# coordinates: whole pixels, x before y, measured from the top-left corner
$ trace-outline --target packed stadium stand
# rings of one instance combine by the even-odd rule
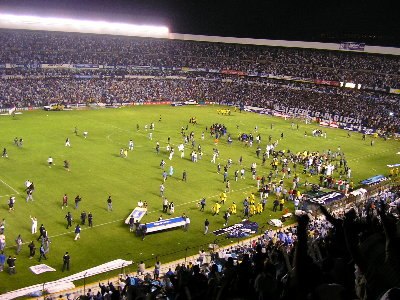
[[[0,33],[0,42],[3,46],[0,51],[0,108],[9,108],[15,104],[19,107],[41,106],[56,102],[69,103],[125,103],[155,101],[182,101],[191,100],[236,104],[243,103],[247,105],[272,109],[277,106],[294,107],[312,111],[318,110],[323,113],[338,114],[362,120],[363,126],[390,132],[399,132],[399,114],[400,60],[398,56],[308,49],[157,39],[51,32],[38,32],[2,29]],[[345,88],[347,83],[356,88]]]

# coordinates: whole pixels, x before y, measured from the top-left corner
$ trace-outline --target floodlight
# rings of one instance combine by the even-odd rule
[[[81,20],[64,18],[48,17],[26,16],[7,14],[0,14],[0,28],[35,30],[53,31],[72,32],[115,35],[136,36],[147,37],[168,38],[169,30],[166,26],[162,26],[142,25],[134,24],[111,22],[99,21]]]

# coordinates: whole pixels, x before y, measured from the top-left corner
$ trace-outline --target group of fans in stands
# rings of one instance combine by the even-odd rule
[[[361,119],[364,126],[389,132],[400,132],[399,94],[388,93],[389,89],[399,88],[400,60],[397,56],[305,49],[257,46],[125,37],[99,36],[83,34],[0,30],[0,42],[3,46],[0,50],[0,108],[21,107],[38,107],[55,103],[71,104],[82,103],[103,103],[107,104],[160,101],[184,101],[189,100],[231,103],[268,108],[273,108],[277,105]],[[42,68],[40,64],[82,65],[77,67],[55,68]],[[361,84],[361,89],[342,88],[338,86],[339,82]],[[307,83],[288,80],[287,76],[310,79]]]

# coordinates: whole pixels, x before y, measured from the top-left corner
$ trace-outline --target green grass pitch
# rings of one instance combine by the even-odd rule
[[[158,255],[162,263],[185,256],[185,247],[190,247],[188,254],[197,253],[199,245],[213,242],[216,238],[213,234],[203,235],[204,218],[210,219],[210,231],[222,228],[224,221],[221,214],[234,200],[238,205],[238,214],[230,218],[230,225],[242,219],[242,201],[245,196],[256,190],[256,183],[251,178],[249,170],[252,162],[258,162],[258,173],[269,173],[270,166],[261,167],[261,160],[255,156],[256,145],[249,149],[236,140],[240,132],[251,133],[257,125],[262,138],[261,146],[264,150],[270,134],[279,142],[278,149],[322,151],[330,149],[335,150],[340,146],[346,156],[356,184],[361,180],[377,174],[389,174],[386,164],[399,163],[400,157],[396,154],[400,149],[399,141],[376,139],[374,146],[370,146],[370,136],[363,142],[360,134],[353,133],[349,139],[345,130],[327,129],[327,139],[311,137],[310,132],[318,126],[299,123],[300,130],[291,129],[291,121],[245,112],[232,112],[231,116],[217,115],[218,106],[189,107],[153,106],[135,106],[130,108],[55,112],[33,111],[14,116],[0,116],[0,147],[8,150],[8,158],[0,158],[0,219],[6,219],[6,255],[15,253],[15,239],[20,233],[25,243],[16,263],[17,274],[10,276],[5,271],[0,274],[0,293],[38,283],[54,280],[117,258],[132,259],[136,262],[146,258],[148,266],[152,264]],[[165,196],[176,204],[175,217],[184,213],[191,217],[192,222],[188,233],[180,229],[148,235],[144,242],[134,235],[123,222],[140,199],[149,202],[149,213],[141,222],[155,221],[162,213],[162,201],[159,195],[159,186],[162,180],[162,172],[159,165],[162,158],[167,162],[166,167],[173,165],[176,173],[166,181]],[[212,216],[211,207],[225,187],[222,174],[217,174],[217,166],[210,163],[214,141],[207,132],[203,142],[200,135],[207,127],[216,122],[225,124],[234,141],[232,145],[228,145],[223,137],[218,147],[221,154],[219,161],[223,167],[229,157],[235,162],[229,172],[232,190],[219,216]],[[201,144],[204,154],[203,159],[197,163],[190,162],[190,146],[186,147],[184,160],[176,150],[173,160],[169,161],[166,151],[167,137],[171,137],[171,144],[176,146],[182,143],[180,130],[192,116],[197,117],[198,125],[189,125],[189,131],[195,131],[196,145]],[[38,217],[38,226],[44,223],[52,242],[46,263],[58,271],[35,276],[28,267],[38,264],[38,234],[32,237],[30,215]],[[94,228],[83,227],[80,240],[74,241],[73,228],[66,230],[65,210],[60,209],[64,192],[69,196],[69,209],[72,213],[76,224],[82,211],[92,212],[94,216]],[[271,195],[265,212],[252,218],[262,226],[272,217],[281,215],[272,213]],[[247,178],[234,183],[233,172],[238,166],[238,159],[242,154]],[[32,180],[36,188],[33,202],[25,203],[24,181],[28,179]],[[62,257],[66,250],[71,254],[71,271],[61,273]],[[127,148],[130,138],[135,142],[135,148],[125,159],[119,156],[119,148]],[[27,243],[34,238],[37,248],[36,257],[30,260]],[[149,139],[143,125],[155,122],[153,141]],[[207,198],[206,212],[199,212],[196,204],[202,196]],[[7,206],[9,195],[16,195],[15,212],[9,212]],[[83,198],[78,209],[74,210],[73,199],[78,193]],[[108,212],[106,202],[108,195],[112,195],[114,211]],[[13,142],[15,137],[24,139],[23,147],[16,147]],[[50,169],[46,163],[49,156],[53,156],[55,165]],[[70,161],[70,173],[63,168],[63,160]],[[161,153],[157,156],[155,149],[156,141],[160,142]],[[181,180],[183,170],[187,171],[188,179],[186,183]],[[66,137],[71,139],[71,147],[64,147]],[[74,126],[78,126],[79,136],[74,135]],[[226,244],[231,241],[220,238],[219,243]],[[89,132],[86,140],[82,134],[83,130]],[[309,136],[304,138],[304,131],[309,131]],[[285,139],[279,140],[283,131]],[[141,130],[135,130],[138,123]],[[317,181],[316,177],[307,180]],[[306,179],[301,175],[302,183]]]

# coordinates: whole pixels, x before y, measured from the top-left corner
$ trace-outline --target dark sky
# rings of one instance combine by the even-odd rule
[[[236,0],[197,0],[142,0],[138,1],[116,0],[69,0],[65,1],[53,0],[0,0],[0,10],[23,14],[44,15],[52,15],[88,19],[98,19],[110,21],[119,21],[166,25],[170,28],[170,32],[212,35],[274,39],[302,40],[331,42],[344,40],[351,41],[363,41],[369,44],[386,45],[400,45],[400,22],[392,1],[339,0],[301,1],[277,0],[252,1]]]

